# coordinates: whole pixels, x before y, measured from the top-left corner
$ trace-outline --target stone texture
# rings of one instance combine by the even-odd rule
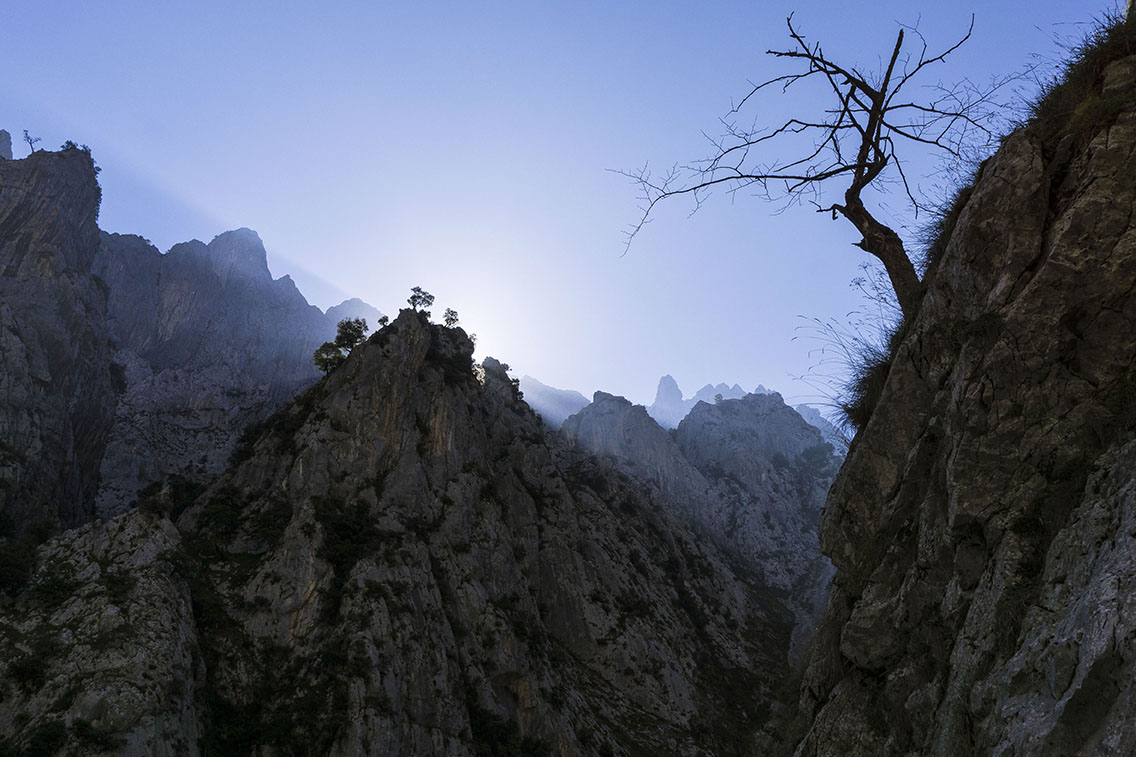
[[[0,129],[0,159],[11,160],[13,159],[11,136],[6,130]]]
[[[0,442],[0,533],[21,531],[42,520],[54,525],[76,525],[91,516],[97,484],[99,465],[113,415],[114,395],[110,370],[105,288],[90,272],[98,247],[97,213],[100,195],[90,154],[77,148],[55,153],[39,151],[24,159],[0,161]]]
[[[242,462],[219,479],[178,521],[197,572],[192,595],[219,608],[201,631],[213,705],[205,718],[206,744],[226,754],[238,745],[275,744],[317,754],[507,753],[525,738],[561,753],[634,752],[745,754],[781,680],[791,618],[782,606],[749,583],[727,555],[702,541],[619,473],[556,443],[516,392],[500,363],[487,358],[483,385],[475,377],[464,331],[428,325],[418,314],[406,311],[270,424]]]
[[[613,459],[617,468],[658,492],[658,499],[699,533],[748,565],[755,573],[758,585],[782,598],[796,618],[790,654],[794,659],[802,652],[826,603],[832,569],[821,553],[817,529],[821,505],[838,463],[816,429],[809,425],[775,393],[746,396],[713,404],[699,402],[674,432],[667,432],[648,415],[646,408],[598,391],[590,405],[564,422],[560,435],[581,450]]]
[[[98,512],[107,517],[129,508],[143,487],[173,474],[204,480],[223,470],[241,432],[252,422],[261,420],[319,377],[311,354],[320,343],[334,338],[337,319],[361,314],[377,322],[376,311],[361,300],[348,301],[324,313],[308,303],[288,276],[273,280],[268,268],[266,251],[256,232],[242,228],[219,235],[207,245],[197,241],[178,244],[164,255],[140,237],[104,233],[95,269],[108,285],[110,332],[118,348],[113,357],[124,383],[106,453],[100,469],[101,483],[97,499]]]
[[[181,538],[169,520],[136,510],[108,523],[93,523],[55,538],[39,550],[38,568],[27,591],[17,600],[0,606],[0,683],[5,689],[0,705],[0,750],[11,754],[60,753],[71,755],[115,754],[136,756],[197,754],[200,723],[197,701],[203,674],[189,592],[173,565]],[[46,750],[41,744],[53,734],[58,747]]]
[[[1126,578],[1134,552],[1125,504],[1130,499],[1131,446],[1109,454],[1136,426],[1133,383],[1136,378],[1136,231],[1136,115],[1129,111],[1080,141],[1044,146],[1029,128],[1013,134],[984,166],[891,367],[881,399],[854,443],[830,493],[821,525],[822,544],[837,567],[835,591],[805,678],[801,717],[808,729],[797,750],[801,755],[898,754],[1118,754],[1131,752],[1132,627],[1125,616],[1136,586]]]

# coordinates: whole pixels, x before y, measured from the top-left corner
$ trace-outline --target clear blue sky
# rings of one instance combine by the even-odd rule
[[[802,209],[782,213],[754,198],[718,196],[691,219],[683,202],[665,206],[624,257],[621,231],[637,218],[635,189],[609,169],[664,166],[706,155],[703,137],[753,81],[783,72],[762,51],[786,46],[784,18],[795,9],[797,25],[834,57],[871,67],[889,51],[899,22],[918,25],[933,45],[954,42],[976,13],[975,36],[941,75],[982,79],[1019,70],[1036,54],[1055,56],[1054,35],[1076,35],[1079,23],[1115,6],[1106,0],[1048,0],[965,4],[937,2],[399,2],[41,2],[6,3],[0,14],[0,124],[17,140],[25,127],[53,148],[69,138],[89,145],[103,170],[102,228],[146,236],[160,248],[245,225],[261,233],[274,276],[290,274],[310,300],[323,308],[355,295],[392,314],[417,284],[437,295],[436,310],[453,307],[479,339],[479,354],[492,354],[549,384],[585,392],[603,389],[649,404],[659,375],[670,372],[688,394],[707,382],[764,384],[798,400],[814,399],[815,391],[794,379],[817,361],[802,318],[838,318],[862,304],[849,285],[863,259],[851,228]]]

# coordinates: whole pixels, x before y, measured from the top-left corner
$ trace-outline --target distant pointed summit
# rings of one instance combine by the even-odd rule
[[[718,394],[723,399],[738,399],[746,395],[746,391],[737,383],[732,386],[722,383],[716,385],[707,384],[700,389],[689,399],[685,399],[676,381],[669,374],[660,378],[654,403],[646,410],[663,428],[675,428],[679,423],[693,408],[700,401],[713,404]]]

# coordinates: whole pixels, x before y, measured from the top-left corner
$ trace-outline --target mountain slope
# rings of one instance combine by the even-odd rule
[[[722,554],[704,545],[613,472],[552,442],[495,361],[487,361],[484,387],[471,372],[472,345],[460,330],[427,325],[416,313],[406,311],[271,425],[239,466],[222,477],[179,521],[198,572],[193,586],[214,702],[205,725],[219,749],[247,743],[291,743],[333,753],[467,753],[472,748],[501,749],[514,738],[569,751],[687,752],[696,745],[719,754],[743,753],[782,669],[789,622],[781,606],[757,592]],[[278,691],[275,675],[284,675],[297,692],[265,700],[259,691]]]
[[[575,390],[565,390],[545,385],[536,379],[526,375],[520,379],[520,388],[527,403],[540,414],[543,421],[554,431],[558,430],[566,418],[588,405],[589,400]]]
[[[128,754],[273,752],[315,754],[747,753],[784,677],[790,616],[723,553],[700,541],[619,473],[556,443],[522,401],[498,362],[487,359],[484,386],[471,371],[472,344],[461,330],[433,326],[406,310],[327,377],[266,423],[235,465],[200,495],[179,483],[145,497],[138,510],[58,536],[43,549],[29,588],[0,609],[0,681],[13,694],[0,701],[0,747],[93,754],[109,748]]]
[[[831,566],[821,554],[817,530],[821,504],[838,462],[818,432],[775,394],[753,395],[712,404],[699,402],[674,432],[667,432],[648,415],[646,409],[621,398],[597,391],[592,404],[564,422],[560,436],[581,450],[610,458],[619,469],[657,494],[657,499],[709,541],[715,543],[754,569],[758,585],[782,599],[796,616],[790,656],[795,658],[803,651],[828,595]]]

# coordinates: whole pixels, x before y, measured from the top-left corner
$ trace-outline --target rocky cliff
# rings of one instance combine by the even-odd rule
[[[984,164],[929,280],[919,315],[906,325],[877,405],[854,442],[829,496],[821,527],[822,543],[836,566],[835,591],[804,681],[801,755],[962,754],[1136,754],[1136,624],[1136,533],[1133,529],[1134,431],[1136,424],[1136,161],[1136,57],[1112,63],[1077,91],[1078,105],[1008,136],[999,152]]]
[[[798,657],[807,642],[828,596],[831,566],[821,553],[817,528],[822,502],[839,462],[818,431],[807,423],[776,394],[752,395],[713,404],[699,402],[674,432],[667,432],[649,416],[646,409],[619,397],[597,391],[591,404],[564,422],[560,435],[579,449],[612,459],[619,469],[656,493],[658,501],[692,526],[697,532],[753,568],[758,585],[782,599],[794,612],[795,622],[791,657]]]
[[[272,411],[318,378],[310,356],[317,345],[334,336],[334,326],[319,309],[308,304],[288,277],[272,280],[263,245],[254,231],[242,229],[224,233],[207,245],[196,241],[178,244],[164,255],[140,237],[103,234],[95,271],[108,285],[110,335],[118,348],[113,357],[125,385],[115,411],[115,421],[101,469],[98,510],[108,516],[129,507],[142,487],[171,473],[200,478],[222,471],[241,429]]]
[[[220,234],[208,244],[193,241],[176,245],[165,255],[138,236],[103,234],[93,270],[108,284],[109,332],[117,347],[113,357],[124,384],[103,463],[97,503],[100,514],[113,516],[131,506],[140,489],[173,473],[197,479],[209,478],[223,470],[241,432],[252,422],[259,421],[318,379],[311,352],[321,343],[334,338],[336,321],[346,317],[366,317],[374,328],[381,313],[358,299],[350,300],[324,313],[308,303],[288,276],[272,279],[265,249],[257,233],[245,228]]]
[[[43,748],[87,755],[111,748],[125,754],[268,753],[340,754],[747,753],[783,678],[791,618],[781,604],[758,589],[743,566],[695,535],[617,471],[557,443],[523,402],[498,362],[486,360],[483,385],[471,369],[472,344],[462,331],[432,325],[406,310],[322,381],[269,421],[232,467],[201,494],[179,481],[120,517],[59,536],[42,549],[29,589],[0,609],[0,681],[10,693],[0,702],[0,734],[9,750]]]
[[[23,160],[0,160],[0,443],[0,536],[24,531],[33,524],[76,525],[92,515],[100,462],[113,416],[115,393],[111,374],[105,286],[90,272],[99,244],[96,222],[100,196],[92,160],[86,150],[68,149],[57,153],[37,151]]]

